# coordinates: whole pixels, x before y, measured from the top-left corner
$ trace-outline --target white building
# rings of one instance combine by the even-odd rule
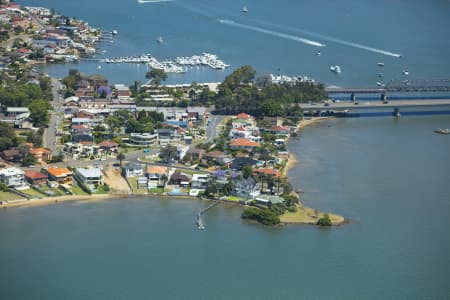
[[[0,170],[0,181],[2,182],[9,187],[17,189],[24,189],[28,188],[28,186],[25,181],[24,175],[24,171],[20,169],[13,167],[9,167],[11,168],[7,168]]]
[[[123,174],[124,174],[126,178],[133,177],[140,177],[144,175],[144,170],[141,164],[135,163],[129,163],[129,164],[123,167]]]
[[[132,144],[140,145],[145,146],[153,144],[157,141],[158,137],[158,134],[144,133],[131,133],[129,138],[129,142]]]
[[[76,168],[75,172],[77,176],[80,180],[86,184],[91,185],[97,185],[103,183],[102,173],[100,169],[98,168],[88,168],[90,169],[84,168]]]

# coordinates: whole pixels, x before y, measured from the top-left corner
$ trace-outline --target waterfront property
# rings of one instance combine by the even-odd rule
[[[30,169],[26,171],[24,175],[26,180],[32,185],[41,185],[46,184],[48,179],[48,175],[32,169]]]
[[[128,165],[122,167],[122,170],[123,174],[126,178],[133,177],[139,177],[144,175],[144,170],[141,164],[132,162],[133,163],[126,164]]]
[[[243,198],[252,199],[255,197],[260,195],[260,185],[254,178],[250,177],[246,179],[241,179],[237,178],[233,180],[234,187],[232,191],[232,195],[235,196]]]
[[[49,180],[54,181],[55,181],[60,184],[67,184],[71,185],[72,183],[72,172],[68,169],[67,168],[49,167],[47,170]]]
[[[96,186],[103,183],[103,178],[101,170],[98,168],[76,168],[75,171],[76,176],[85,184],[90,185]]]
[[[28,188],[24,178],[24,173],[25,172],[20,169],[13,167],[8,167],[10,168],[5,168],[0,170],[0,181],[4,183],[6,186],[17,189],[23,189]]]

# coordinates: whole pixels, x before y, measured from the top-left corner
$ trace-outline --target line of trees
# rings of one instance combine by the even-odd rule
[[[294,117],[301,117],[302,112],[298,104],[310,101],[318,101],[326,98],[323,85],[306,82],[302,82],[278,84],[272,83],[267,76],[263,76],[256,78],[256,71],[250,66],[247,65],[237,69],[224,80],[219,86],[218,94],[215,100],[215,105],[216,111],[227,114],[235,114],[244,111],[255,116],[271,116]]]

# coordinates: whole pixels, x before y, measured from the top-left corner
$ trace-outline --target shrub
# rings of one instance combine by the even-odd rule
[[[322,226],[332,226],[332,223],[330,218],[328,214],[325,214],[324,216],[320,218],[317,222],[317,225]]]
[[[246,208],[242,214],[242,218],[245,219],[255,220],[265,225],[276,225],[280,223],[280,220],[277,214],[270,210],[265,208],[266,209],[250,208]]]

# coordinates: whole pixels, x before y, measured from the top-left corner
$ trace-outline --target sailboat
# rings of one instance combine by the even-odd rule
[[[160,35],[160,37],[158,37],[157,42],[161,44],[163,43],[163,39]]]

